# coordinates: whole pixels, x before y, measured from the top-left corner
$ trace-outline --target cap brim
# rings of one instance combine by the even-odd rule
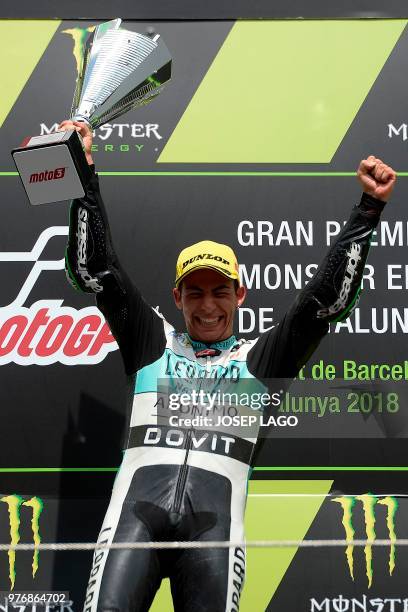
[[[235,276],[231,275],[226,272],[224,272],[217,267],[206,264],[207,265],[197,265],[183,273],[175,282],[175,287],[178,288],[180,282],[186,278],[190,274],[195,271],[202,269],[208,269],[213,270],[228,279],[231,280],[237,281],[239,285],[241,285],[239,275]]]

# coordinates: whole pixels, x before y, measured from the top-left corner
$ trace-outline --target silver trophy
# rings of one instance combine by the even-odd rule
[[[135,107],[147,104],[160,93],[171,77],[171,56],[160,35],[148,36],[120,28],[121,18],[98,25],[87,41],[82,65],[78,77],[71,110],[71,119],[88,123],[91,128],[95,129]],[[90,171],[86,161],[80,136],[74,129],[46,135],[26,138],[20,146],[12,151],[13,158],[31,204],[41,204],[83,197]]]

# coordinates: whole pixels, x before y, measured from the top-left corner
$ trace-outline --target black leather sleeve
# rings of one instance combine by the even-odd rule
[[[248,354],[248,368],[251,374],[261,379],[276,378],[293,378],[308,360],[328,330],[330,322],[336,322],[345,319],[356,305],[359,297],[364,266],[368,255],[372,234],[378,222],[385,203],[364,193],[360,204],[354,208],[347,223],[332,246],[310,282],[300,293],[278,326],[262,335]]]
[[[113,248],[106,211],[100,192],[98,178],[92,166],[93,172],[88,183],[85,196],[72,202],[70,210],[69,234],[65,257],[67,278],[77,290],[95,294],[97,305],[104,315],[119,346],[127,374],[132,374],[142,367],[156,360],[163,352],[165,345],[165,337],[162,318],[146,303],[119,263]]]

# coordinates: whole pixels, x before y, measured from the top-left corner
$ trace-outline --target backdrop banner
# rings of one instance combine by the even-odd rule
[[[25,0],[21,0],[17,3],[0,7],[0,18],[4,19],[91,19],[96,17],[104,21],[119,15],[124,19],[198,20],[247,19],[271,18],[276,19],[293,19],[304,18],[308,19],[385,18],[403,18],[408,16],[407,7],[399,0],[390,0],[386,3],[382,0],[344,0],[340,3],[328,3],[323,0],[310,0],[306,3],[302,0],[254,0],[250,2],[243,0],[208,0],[204,3],[191,3],[186,0],[179,0],[175,3],[169,3],[164,0],[153,1],[141,0],[135,4],[132,0],[105,0],[102,4],[96,0],[89,0],[85,3],[78,0],[56,4],[51,0],[38,0],[35,4]]]
[[[374,154],[395,169],[400,177],[371,244],[360,301],[348,320],[334,325],[300,375],[319,385],[319,398],[299,433],[265,438],[251,479],[247,518],[247,539],[291,539],[369,537],[392,539],[407,537],[406,479],[408,422],[405,387],[408,376],[408,256],[408,192],[406,160],[408,134],[407,31],[405,19],[243,21],[169,21],[125,21],[125,28],[142,33],[155,31],[163,37],[175,64],[172,80],[153,104],[133,111],[96,130],[93,154],[119,259],[146,299],[180,330],[184,324],[171,299],[176,259],[181,248],[204,239],[230,244],[236,252],[248,296],[236,319],[236,336],[251,338],[278,324],[298,293],[306,285],[362,194],[355,173],[360,160]],[[115,340],[91,296],[74,291],[64,276],[64,252],[68,230],[68,203],[30,207],[10,154],[28,135],[52,133],[69,112],[84,41],[95,21],[0,21],[0,49],[3,60],[3,93],[0,100],[0,181],[2,222],[0,226],[0,401],[0,542],[14,542],[19,518],[21,541],[96,541],[124,444],[127,401],[132,391]],[[267,610],[271,612],[407,611],[406,573],[408,550],[391,546],[362,549],[276,549],[250,552],[241,610]],[[15,559],[0,551],[0,591],[60,590],[71,594],[65,609],[80,610],[91,564],[90,552],[41,552],[33,574],[33,552],[18,552]],[[324,387],[341,389],[341,408],[332,410],[323,393]],[[172,610],[166,585],[152,608],[155,612]],[[309,16],[339,17],[334,11],[319,15],[318,3],[311,4]],[[286,413],[302,418],[302,406],[286,403]],[[75,15],[85,17],[79,2]],[[122,18],[133,16],[117,8]]]

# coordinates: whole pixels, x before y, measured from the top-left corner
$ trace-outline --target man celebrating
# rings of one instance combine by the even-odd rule
[[[380,160],[371,156],[361,162],[357,173],[363,192],[360,203],[352,210],[349,220],[312,279],[300,293],[278,326],[253,341],[237,340],[233,333],[234,314],[245,298],[246,292],[240,281],[236,257],[229,246],[207,241],[187,247],[180,253],[176,268],[174,300],[184,317],[186,332],[178,333],[147,304],[121,267],[114,253],[97,177],[93,170],[85,198],[72,202],[66,260],[68,277],[77,289],[96,295],[97,304],[105,316],[118,343],[128,376],[137,374],[127,449],[115,482],[111,500],[98,540],[102,543],[182,540],[207,541],[244,540],[243,522],[248,478],[256,440],[233,433],[227,437],[218,432],[198,431],[192,427],[181,432],[158,422],[158,380],[168,380],[177,385],[187,381],[191,388],[200,388],[203,380],[227,380],[232,385],[243,379],[292,379],[306,362],[328,330],[330,322],[342,320],[350,313],[357,300],[371,236],[396,180],[395,172]],[[175,612],[237,612],[245,573],[245,552],[243,548],[197,548],[173,551],[116,549],[96,550],[85,602],[85,612],[141,612],[149,609],[163,576],[169,576]],[[92,133],[83,123],[64,121],[59,129],[75,129],[83,136],[88,164],[93,164],[91,156]]]

